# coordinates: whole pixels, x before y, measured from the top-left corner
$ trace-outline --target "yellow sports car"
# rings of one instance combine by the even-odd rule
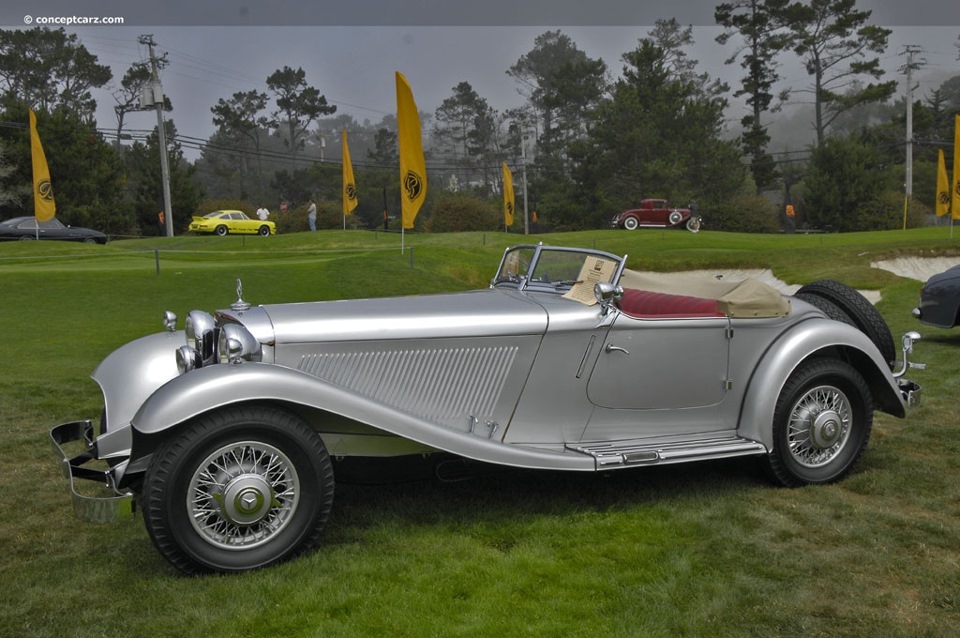
[[[264,236],[276,234],[276,226],[274,222],[250,218],[243,212],[239,210],[219,210],[200,216],[194,216],[189,227],[189,231],[205,233],[215,233],[221,237],[231,233],[244,234],[257,234]]]

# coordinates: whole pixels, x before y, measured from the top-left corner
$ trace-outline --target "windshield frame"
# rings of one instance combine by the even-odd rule
[[[502,257],[496,274],[491,281],[490,288],[502,287],[513,288],[521,291],[525,290],[561,294],[568,292],[577,282],[576,278],[585,262],[592,257],[611,261],[615,263],[615,269],[608,283],[616,284],[626,265],[627,255],[620,256],[609,252],[585,248],[524,244],[507,248]]]

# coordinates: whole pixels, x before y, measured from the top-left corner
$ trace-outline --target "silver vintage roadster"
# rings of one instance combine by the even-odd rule
[[[775,481],[788,486],[834,482],[852,471],[867,444],[875,409],[901,418],[919,397],[919,386],[903,378],[917,333],[903,336],[899,364],[890,332],[879,313],[855,291],[834,281],[813,282],[789,298],[759,281],[669,280],[624,269],[627,258],[596,250],[527,245],[507,249],[489,288],[470,292],[408,297],[251,306],[243,300],[239,282],[235,304],[214,314],[190,311],[181,330],[171,312],[165,318],[168,330],[130,342],[109,355],[93,373],[106,403],[98,426],[86,419],[53,427],[50,435],[70,483],[77,515],[92,521],[110,521],[139,508],[154,546],[182,572],[235,572],[266,566],[299,554],[317,540],[330,513],[338,464],[352,460],[444,456],[523,468],[592,472],[749,455],[761,458]],[[84,493],[76,479],[93,479],[110,490],[109,496]]]

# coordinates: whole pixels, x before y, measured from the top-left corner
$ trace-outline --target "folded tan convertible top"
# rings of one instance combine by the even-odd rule
[[[622,273],[619,283],[622,287],[662,293],[692,296],[716,300],[720,311],[730,317],[743,318],[780,317],[790,313],[790,302],[780,291],[761,281],[754,279],[747,279],[738,281],[709,279],[678,273],[643,273],[626,269]]]

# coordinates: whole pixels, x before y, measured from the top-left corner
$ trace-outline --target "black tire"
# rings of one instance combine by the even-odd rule
[[[215,231],[216,235],[221,236],[226,236],[229,232],[228,228],[224,225],[221,225],[216,227]]]
[[[853,288],[839,282],[831,280],[820,280],[805,285],[798,290],[797,295],[802,293],[821,297],[828,300],[837,306],[852,320],[853,324],[869,338],[877,347],[888,366],[892,369],[896,362],[896,350],[891,332],[888,326],[880,313],[866,298]]]
[[[675,226],[680,224],[683,220],[683,214],[678,211],[673,211],[668,215],[668,220],[670,224]]]
[[[820,296],[805,292],[798,291],[793,297],[800,299],[819,309],[831,319],[837,321],[856,327],[857,327],[853,320],[838,306],[830,300]]]
[[[31,241],[36,239],[36,236],[24,235],[19,238],[20,241]]]
[[[766,455],[766,466],[773,479],[788,487],[836,482],[848,475],[857,464],[869,440],[873,419],[873,404],[869,388],[857,370],[845,362],[834,359],[814,359],[801,364],[788,379],[776,404],[773,426],[773,450]]]
[[[324,528],[332,505],[335,483],[330,458],[320,437],[300,417],[271,406],[256,405],[229,408],[197,418],[160,447],[146,472],[142,497],[145,526],[155,546],[174,567],[187,574],[210,572],[238,572],[264,567],[293,557],[312,546]]]
[[[639,221],[636,217],[630,216],[623,220],[623,228],[630,230],[636,230],[639,226]]]
[[[687,220],[686,225],[687,230],[693,233],[698,233],[701,228],[701,219],[698,217],[692,217]]]
[[[270,235],[270,229],[268,226],[264,225],[259,228],[258,233],[260,236],[265,237]]]

